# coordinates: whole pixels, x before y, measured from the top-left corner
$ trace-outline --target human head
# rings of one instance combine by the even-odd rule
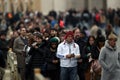
[[[95,43],[95,37],[91,35],[92,36],[89,36],[87,41],[87,45],[94,45]]]
[[[25,27],[21,27],[20,30],[20,35],[22,36],[26,36],[26,28]]]
[[[0,34],[0,39],[4,39],[5,41],[6,37],[6,33],[3,31],[1,31]]]
[[[54,48],[53,49],[57,48],[57,46],[59,42],[57,38],[55,37],[54,37],[50,39],[50,47]]]
[[[102,48],[104,46],[106,38],[105,40],[105,37],[103,35],[99,35],[98,37],[97,35],[96,41],[96,45],[100,48]]]
[[[108,37],[108,42],[111,47],[115,47],[116,46],[117,36],[113,33],[111,33]]]
[[[75,40],[76,39],[80,38],[80,34],[81,30],[79,28],[75,28],[73,31],[74,35]]]
[[[34,36],[34,40],[39,44],[42,42],[43,38],[41,34],[39,33],[35,33]]]
[[[65,40],[69,43],[71,43],[73,41],[74,37],[73,32],[72,31],[68,31],[65,36]]]

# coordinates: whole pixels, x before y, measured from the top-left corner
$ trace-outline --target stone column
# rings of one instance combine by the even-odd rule
[[[54,0],[54,10],[58,12],[59,11],[64,11],[68,8],[66,8],[67,5],[67,1],[65,0]]]
[[[49,11],[55,9],[53,8],[54,6],[53,0],[41,0],[41,10],[44,15],[47,15]]]
[[[31,6],[32,6],[32,10],[35,11],[41,11],[41,0],[32,0],[32,2],[33,2]],[[47,4],[42,4],[45,5]],[[46,0],[48,1],[50,0]]]
[[[120,9],[120,0],[107,0],[107,8],[114,8],[115,9],[119,7]]]
[[[89,2],[88,7],[88,8],[90,11],[95,7],[98,9],[102,9],[103,8],[103,4],[104,0],[88,0],[88,4]]]
[[[72,8],[77,9],[83,9],[85,6],[85,0],[66,0],[70,3],[67,3],[68,7],[68,9]]]
[[[10,12],[11,11],[10,6],[10,0],[4,0],[4,12],[7,13],[5,12]]]
[[[2,0],[0,0],[0,11],[3,12],[4,10],[4,1]]]
[[[17,13],[18,4],[18,0],[12,0],[13,4],[14,14]]]

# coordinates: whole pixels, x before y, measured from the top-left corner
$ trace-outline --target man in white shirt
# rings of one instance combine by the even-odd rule
[[[60,58],[60,65],[61,69],[60,76],[60,80],[77,80],[77,59],[80,58],[80,52],[79,47],[74,41],[73,36],[73,32],[71,31],[69,31],[66,33],[65,40],[58,45],[57,52],[57,57]]]

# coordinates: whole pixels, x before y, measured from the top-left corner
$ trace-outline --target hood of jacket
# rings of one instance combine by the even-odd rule
[[[117,48],[117,46],[113,47],[109,45],[108,40],[106,40],[105,43],[105,47],[111,50],[112,51],[116,50]]]

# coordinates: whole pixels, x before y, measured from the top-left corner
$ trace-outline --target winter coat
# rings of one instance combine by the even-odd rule
[[[23,51],[24,46],[27,44],[27,39],[25,39],[26,43],[24,42],[20,36],[18,37],[14,40],[13,51],[14,52],[15,52],[17,57],[18,67],[21,68],[25,67],[25,53]]]
[[[106,41],[105,46],[101,49],[99,57],[99,63],[101,64],[102,70],[101,76],[101,80],[120,80],[120,52],[118,52],[118,48],[116,47],[114,47],[114,48],[109,45],[108,41]]]
[[[36,45],[39,47],[37,48],[31,47],[30,51],[27,53],[32,56],[30,61],[29,64],[31,67],[31,68],[35,69],[33,68],[41,68],[41,69],[45,68],[45,62],[46,50],[46,46],[45,48],[44,44],[40,43],[42,44]]]
[[[97,60],[99,55],[99,52],[96,46],[94,45],[90,46],[85,46],[83,49],[83,54],[82,52],[83,60],[84,65],[85,63],[84,67],[86,70],[90,67],[91,63],[92,62],[89,62],[90,55],[89,54],[91,53],[92,60],[93,59]]]
[[[59,58],[56,57],[56,51],[51,51],[49,47],[47,50],[47,55],[46,59],[47,63],[47,70],[58,70],[60,66],[59,67],[59,63],[60,62],[56,63],[57,64],[53,63],[53,60],[58,60],[59,61]]]
[[[0,67],[5,68],[5,62],[2,51],[0,49]]]

